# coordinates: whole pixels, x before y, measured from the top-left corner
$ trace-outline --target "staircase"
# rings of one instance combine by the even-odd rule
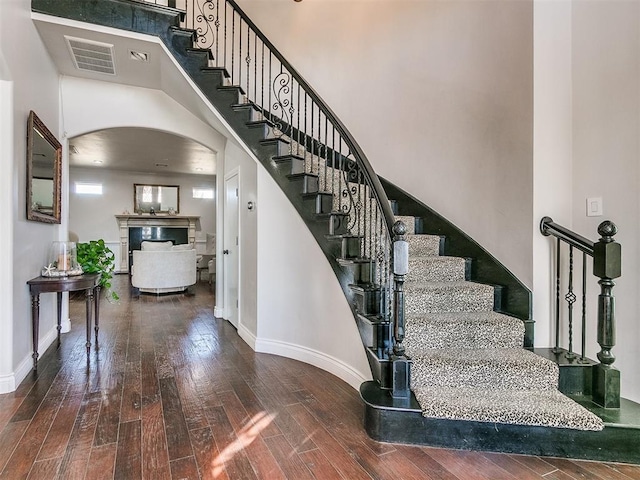
[[[428,235],[415,235],[415,219],[411,217],[400,217],[408,226],[410,268],[405,291],[406,335],[404,343],[407,352],[413,363],[411,380],[413,391],[425,417],[473,421],[595,430],[602,430],[603,423],[601,419],[558,391],[559,368],[556,363],[523,349],[524,323],[519,319],[493,311],[494,293],[492,286],[467,281],[466,259],[439,255],[441,237]]]
[[[185,71],[273,177],[299,213],[323,251],[351,305],[375,380],[361,386],[361,395],[365,403],[365,428],[374,439],[460,448],[626,461],[640,461],[640,447],[624,442],[628,430],[607,428],[600,417],[558,392],[560,374],[557,363],[531,352],[533,325],[530,318],[530,292],[474,242],[431,212],[418,211],[403,192],[375,176],[358,146],[326,106],[314,116],[300,120],[300,111],[307,112],[307,95],[296,94],[293,76],[306,91],[314,92],[293,70],[268,68],[270,101],[260,103],[254,91],[267,80],[264,73],[257,77],[259,41],[279,60],[283,60],[263,35],[250,42],[248,29],[244,54],[240,42],[240,66],[219,64],[228,47],[202,48],[202,32],[179,27],[181,14],[174,9],[122,0],[78,0],[71,5],[57,0],[33,0],[32,7],[35,11],[159,36]],[[398,381],[393,348],[403,341],[394,330],[391,313],[397,307],[393,300],[392,226],[395,219],[408,226],[409,268],[404,292],[406,321],[404,343],[411,371],[412,394],[400,400],[388,394]],[[235,16],[257,31],[232,0],[216,0],[233,6]],[[616,453],[603,452],[603,442],[614,442]],[[404,205],[404,216],[397,215]]]

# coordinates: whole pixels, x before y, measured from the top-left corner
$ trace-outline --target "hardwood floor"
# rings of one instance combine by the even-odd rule
[[[126,276],[116,276],[123,299],[119,306],[101,302],[100,347],[92,352],[88,368],[84,345],[84,301],[71,301],[72,331],[63,335],[61,348],[51,347],[40,360],[38,377],[30,375],[15,392],[0,396],[0,478],[5,479],[214,479],[438,479],[442,480],[487,479],[640,479],[638,466],[384,444],[369,439],[362,427],[362,406],[357,392],[339,379],[312,366],[276,356],[254,353],[239,337],[231,325],[212,316],[213,297],[204,281],[197,286],[196,296],[174,295],[129,297]]]

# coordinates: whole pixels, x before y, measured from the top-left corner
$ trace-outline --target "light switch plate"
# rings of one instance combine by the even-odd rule
[[[602,197],[592,197],[586,199],[586,215],[590,217],[601,216],[603,215],[603,202]]]

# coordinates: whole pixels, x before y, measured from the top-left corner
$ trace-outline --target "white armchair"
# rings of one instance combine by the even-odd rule
[[[156,293],[180,292],[185,290],[190,286],[196,283],[196,253],[195,249],[179,245],[173,247],[169,245],[166,249],[158,249],[159,245],[150,250],[146,249],[133,251],[132,279],[132,286],[143,292]]]

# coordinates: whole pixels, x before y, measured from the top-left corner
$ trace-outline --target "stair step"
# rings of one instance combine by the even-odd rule
[[[327,235],[340,235],[348,233],[348,225],[349,215],[339,212],[333,212],[326,214],[317,214],[315,218],[319,221],[328,223],[328,228]]]
[[[412,234],[407,236],[407,240],[409,245],[409,257],[418,256],[439,255],[441,251],[441,245],[443,237],[435,235],[417,234]]]
[[[188,46],[187,51],[195,53],[201,53],[206,54],[209,60],[214,60],[213,52],[209,48],[189,47]]]
[[[333,195],[329,192],[316,192],[312,193],[302,193],[303,202],[306,204],[312,205],[313,213],[321,214],[326,213],[331,213],[332,211]]]
[[[454,312],[489,311],[493,310],[494,302],[494,287],[487,285],[464,281],[457,282],[406,282],[405,287],[405,314],[410,315],[416,315],[425,313]]]
[[[357,319],[358,327],[363,343],[366,347],[371,348],[382,355],[382,351],[391,347],[391,324],[383,319],[384,318],[374,315],[366,315],[358,314]]]
[[[421,348],[449,348],[454,349],[477,348],[522,348],[525,329],[522,320],[496,312],[435,313],[406,317],[405,339],[403,343],[408,350],[415,350]]]
[[[416,280],[423,281],[438,281],[442,282],[451,281],[464,281],[466,277],[467,263],[466,259],[458,257],[434,256],[409,256],[409,271],[406,277],[406,281],[412,281]]]
[[[516,390],[464,388],[430,387],[414,388],[415,395],[422,407],[423,416],[430,417],[504,424],[534,425],[550,427],[597,431],[602,430],[605,426],[600,418],[556,390],[550,390],[535,392]]]
[[[407,350],[407,354],[413,359],[412,376],[412,388],[427,387],[475,387],[473,388],[523,390],[534,396],[540,391],[549,390],[557,390],[559,370],[557,364],[522,348],[490,349],[439,349],[429,349]]]
[[[401,221],[405,224],[406,228],[406,234],[408,235],[412,235],[416,233],[415,230],[415,217],[411,216],[400,216],[396,215],[395,218],[396,221]]]
[[[312,193],[319,192],[319,185],[317,175],[306,173],[287,174],[287,176],[291,182],[300,182],[301,193]]]

